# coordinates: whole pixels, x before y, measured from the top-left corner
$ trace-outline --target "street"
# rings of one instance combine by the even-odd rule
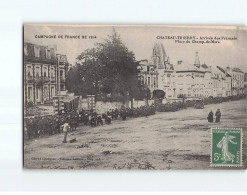
[[[190,108],[174,112],[158,112],[154,115],[148,117],[132,118],[127,118],[126,122],[119,119],[115,121],[110,125],[99,126],[94,128],[87,126],[79,126],[76,131],[69,133],[68,140],[76,138],[76,142],[70,143],[62,143],[64,134],[59,134],[44,138],[25,140],[24,145],[24,168],[65,169],[210,169],[210,150],[211,140],[210,127],[217,127],[233,128],[242,127],[246,127],[246,99],[243,100],[227,102],[216,104],[206,105],[204,109],[198,109]],[[208,123],[207,116],[211,109],[215,112],[218,108],[221,110],[222,116],[220,123]],[[246,145],[243,146],[244,163],[246,167]],[[244,129],[244,140],[246,137],[246,129]]]

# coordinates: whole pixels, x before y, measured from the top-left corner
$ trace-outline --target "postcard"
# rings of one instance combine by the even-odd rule
[[[158,25],[88,25],[24,24],[23,31],[24,36],[23,42],[23,169],[60,169],[133,170],[204,170],[222,169],[226,170],[239,169],[245,170],[247,163],[246,153],[247,127],[246,103],[247,85],[247,28],[243,26],[180,26]]]

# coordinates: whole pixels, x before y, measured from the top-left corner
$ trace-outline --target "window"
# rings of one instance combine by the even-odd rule
[[[31,100],[32,94],[32,87],[28,87],[28,100]]]
[[[60,77],[63,77],[63,70],[60,70]]]
[[[48,71],[47,67],[44,67],[44,77],[47,77],[48,76],[48,72],[47,69]]]
[[[29,78],[32,77],[32,67],[31,66],[27,66],[27,75]]]
[[[141,85],[144,85],[144,80],[143,76],[140,77]]]
[[[148,77],[148,85],[150,85],[150,77]]]
[[[191,94],[191,89],[189,87],[188,91],[188,95],[190,98]]]
[[[54,68],[51,68],[50,73],[51,71],[50,75],[51,73],[51,78],[52,78],[56,77],[54,75]]]
[[[34,46],[34,51],[35,57],[40,57],[39,52],[39,47],[38,46]]]
[[[172,94],[170,93],[172,93],[170,87],[168,90],[168,97],[171,97]]]
[[[44,87],[44,98],[47,99],[48,97],[48,88],[46,87]]]
[[[35,73],[37,79],[38,77],[39,79],[41,72],[40,71],[40,67],[36,67],[36,75]]]
[[[51,59],[51,54],[50,50],[47,50],[47,59]]]
[[[183,89],[182,90],[181,88],[179,92],[181,96],[183,93]]]
[[[55,91],[54,87],[51,87],[51,99],[55,94],[54,95]]]
[[[36,99],[39,99],[39,93],[37,88],[36,91]]]

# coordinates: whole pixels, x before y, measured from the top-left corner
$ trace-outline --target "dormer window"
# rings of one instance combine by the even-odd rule
[[[38,46],[34,46],[34,51],[35,57],[40,57],[39,52],[39,47]]]
[[[47,50],[47,59],[51,59],[51,54],[50,50]]]

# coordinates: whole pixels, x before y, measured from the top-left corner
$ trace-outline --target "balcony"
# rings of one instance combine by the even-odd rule
[[[36,77],[35,81],[36,79],[36,82],[39,82],[46,83],[50,81],[51,80],[47,77],[39,76],[41,77]]]
[[[27,76],[26,79],[27,84],[28,83],[32,83],[34,78],[32,77],[34,76]]]
[[[38,84],[36,86],[39,88],[43,86],[44,86],[44,84],[49,82],[50,81],[48,77],[44,77],[42,76],[40,77],[36,77],[35,82]]]

